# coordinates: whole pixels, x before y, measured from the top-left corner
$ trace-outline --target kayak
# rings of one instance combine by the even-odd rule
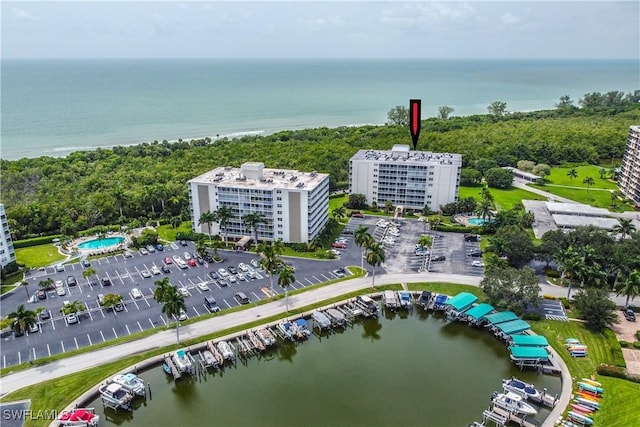
[[[594,411],[594,409],[580,404],[573,403],[569,405],[571,406],[571,408],[576,410],[581,413],[588,415],[588,414],[592,414]]]
[[[591,393],[601,394],[605,391],[604,390],[603,388],[594,386],[583,382],[578,382],[578,386],[582,389]]]
[[[579,397],[574,400],[577,402],[577,403],[582,405],[591,407],[597,410],[598,408],[599,410],[599,404],[598,402],[590,401],[590,400]]]
[[[573,411],[569,411],[568,416],[573,420],[581,422],[586,425],[591,425],[593,424],[593,420],[589,417],[578,412]]]
[[[591,385],[595,387],[601,387],[602,385],[601,383],[591,379],[586,378],[582,378],[581,381],[582,382]]]
[[[578,392],[578,396],[590,400],[594,402],[598,402],[600,401],[600,397],[594,396],[585,392]]]

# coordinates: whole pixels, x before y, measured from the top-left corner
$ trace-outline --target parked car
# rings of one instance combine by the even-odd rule
[[[337,249],[346,249],[347,247],[347,245],[345,243],[335,242],[332,244],[332,248]]]
[[[244,292],[237,292],[235,295],[236,300],[241,304],[247,304],[250,302],[248,297],[247,296]]]
[[[58,296],[62,296],[66,295],[66,291],[64,287],[65,286],[59,286],[61,287],[56,287],[56,292]]]
[[[345,277],[346,273],[344,269],[335,269],[337,270],[333,270],[333,272],[336,276],[340,278]]]
[[[188,319],[188,317],[185,311],[181,309],[180,308],[179,316],[178,314],[178,319],[179,321],[183,321]]]
[[[227,280],[231,283],[236,283],[237,281],[237,279],[235,275],[229,275],[227,278]]]
[[[139,274],[141,274],[143,278],[147,278],[151,277],[151,273],[147,270],[143,270],[139,272],[141,273]]]
[[[219,279],[217,278],[219,277],[217,273],[213,271],[212,271],[208,273],[209,277],[213,280]]]
[[[484,263],[481,261],[474,261],[471,263],[472,267],[484,267]]]
[[[151,268],[151,270],[152,274],[156,275],[160,275],[161,274],[161,270],[156,266],[154,264]]]
[[[171,264],[173,264],[173,259],[172,261],[171,257],[168,256],[164,258],[164,263],[168,265]]]
[[[65,271],[65,268],[63,264],[57,264],[55,267],[55,268],[57,272],[61,272]]]
[[[191,296],[190,292],[189,291],[186,287],[179,287],[178,290],[181,295],[185,297]]]
[[[40,331],[40,323],[38,322],[34,322],[29,328],[29,333],[35,333]]]
[[[50,319],[51,315],[51,314],[49,310],[43,310],[40,314],[40,318],[41,320],[45,320]]]
[[[104,294],[98,294],[97,298],[96,299],[97,303],[101,306],[105,305],[104,304]]]
[[[180,269],[187,269],[188,267],[187,263],[182,260],[180,260],[177,264]]]
[[[183,255],[184,259],[186,260],[190,260],[192,258],[191,254],[187,251],[185,251]]]
[[[38,290],[37,293],[38,299],[46,299],[47,297],[46,291],[41,289],[42,290]]]
[[[481,238],[481,236],[477,234],[464,233],[464,240],[467,241],[473,241],[475,242],[480,240]]]
[[[140,248],[139,253],[142,255],[147,255],[150,253],[144,248]]]
[[[246,281],[246,276],[242,273],[238,273],[237,276],[238,280],[242,281]]]
[[[162,244],[158,243],[155,248],[156,248],[157,251],[164,251],[164,246]]]
[[[228,276],[229,276],[229,272],[223,268],[219,268],[218,270],[218,274],[222,277],[224,278]]]
[[[85,267],[89,267],[91,266],[91,262],[87,259],[83,259],[82,262],[82,266]]]
[[[361,212],[357,211],[352,211],[351,213],[351,217],[354,218],[364,218],[364,216]]]
[[[103,277],[102,280],[102,285],[105,286],[111,286],[112,284],[111,280],[107,277]]]
[[[623,313],[627,321],[630,321],[635,322],[636,319],[635,314],[633,310],[627,307],[623,309]]]
[[[114,311],[119,312],[123,311],[124,309],[125,308],[123,303],[121,302],[117,303],[113,306]]]
[[[133,253],[131,251],[127,250],[125,252],[124,250],[123,256],[126,258],[131,258],[133,257]]]
[[[467,256],[474,257],[481,257],[482,255],[482,251],[480,250],[472,250],[467,252]]]
[[[135,299],[138,299],[143,297],[143,295],[139,289],[137,288],[132,288],[131,292],[131,296]]]
[[[216,279],[216,283],[221,287],[225,287],[229,285],[228,284],[227,281],[221,278],[217,278],[219,279]]]
[[[259,262],[259,260],[257,259],[252,259],[250,262],[253,267],[258,268],[260,267]]]
[[[239,266],[238,264],[239,269],[243,271],[243,272],[247,272],[248,270],[248,266],[244,263],[239,263]]]
[[[435,255],[437,256],[432,256],[431,261],[439,262],[440,261],[445,261],[446,259],[445,255]]]
[[[161,271],[167,274],[171,272],[170,268],[166,265],[164,265],[161,267]]]
[[[74,276],[68,276],[66,280],[67,285],[70,286],[76,286],[77,284],[77,282]]]
[[[155,247],[152,245],[148,245],[147,244],[146,249],[149,253],[155,253],[156,251]]]
[[[197,285],[198,289],[200,289],[202,291],[210,291],[210,289],[206,282],[199,282]]]
[[[216,299],[212,296],[206,296],[204,299],[204,304],[208,311],[212,313],[221,311],[221,309],[217,304]]]
[[[196,267],[197,265],[197,264],[196,260],[192,258],[187,261],[187,264],[191,267]]]
[[[229,266],[228,265],[227,270],[230,274],[237,274],[238,271],[237,270],[234,266]]]
[[[180,242],[179,242],[181,246],[185,247],[188,246],[188,242],[185,240],[180,240]]]
[[[68,324],[73,324],[78,323],[78,318],[76,314],[74,313],[69,313],[66,317],[66,318]]]

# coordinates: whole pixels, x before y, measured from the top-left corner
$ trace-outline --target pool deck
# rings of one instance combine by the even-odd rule
[[[99,239],[99,235],[87,236],[72,240],[66,247],[71,248],[71,252],[90,256],[95,255],[106,254],[118,249],[119,247],[128,243],[128,237],[121,233],[112,233],[103,237],[104,239],[117,238],[124,238],[120,243],[101,248],[80,248],[79,245],[84,243]]]

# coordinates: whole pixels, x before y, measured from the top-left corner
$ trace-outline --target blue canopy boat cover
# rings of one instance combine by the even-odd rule
[[[545,347],[549,345],[548,342],[544,336],[536,335],[511,335],[510,338],[515,346],[526,346],[541,347]]]
[[[463,292],[448,300],[445,304],[450,306],[454,309],[458,311],[463,311],[472,306],[479,298],[471,293]]]
[[[485,303],[481,303],[472,308],[465,312],[465,315],[476,321],[480,320],[480,319],[488,314],[495,309],[490,305]]]
[[[543,360],[545,361],[549,359],[549,355],[545,349],[541,347],[532,347],[514,346],[508,347],[511,353],[512,359],[530,359]]]
[[[447,296],[449,295],[440,294],[438,295],[437,296],[435,302],[436,305],[441,305],[445,303],[449,297]]]
[[[506,322],[495,325],[495,327],[503,333],[507,335],[516,334],[524,331],[530,329],[530,325],[526,322],[518,319],[519,320],[515,320],[508,322]]]
[[[509,310],[505,312],[501,312],[485,316],[484,319],[488,321],[491,324],[497,324],[505,322],[512,321],[518,319],[517,315]]]

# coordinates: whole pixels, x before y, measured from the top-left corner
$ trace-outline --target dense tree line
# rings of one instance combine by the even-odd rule
[[[5,205],[11,229],[17,239],[55,232],[69,234],[101,224],[130,224],[143,223],[150,218],[171,222],[189,219],[187,180],[218,166],[238,166],[246,161],[263,161],[266,167],[321,171],[331,174],[331,189],[348,186],[348,159],[360,148],[388,149],[395,143],[410,143],[410,136],[406,126],[372,126],[306,129],[297,131],[285,131],[266,136],[247,136],[237,139],[179,141],[174,143],[163,141],[132,146],[73,153],[64,158],[43,157],[1,162],[1,200]],[[506,114],[499,117],[492,115],[477,115],[465,117],[431,118],[424,120],[418,150],[462,153],[465,166],[474,166],[484,174],[476,161],[487,158],[499,166],[514,165],[521,159],[554,165],[565,161],[594,163],[602,158],[619,157],[623,154],[629,126],[640,121],[640,104],[626,101],[628,97],[611,97],[602,95],[602,107],[595,100],[598,96],[586,96],[588,108],[558,108],[554,110]],[[613,107],[607,107],[612,102],[619,102]]]

